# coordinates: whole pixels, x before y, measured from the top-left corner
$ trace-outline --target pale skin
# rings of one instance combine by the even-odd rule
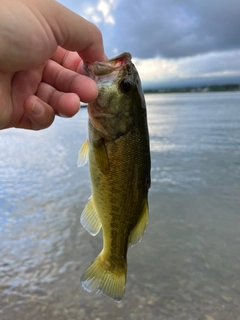
[[[80,16],[69,10],[54,0],[0,0],[0,123],[0,129],[13,127],[37,130],[46,128],[51,125],[56,114],[65,117],[72,117],[78,112],[80,105],[80,100],[87,103],[95,99],[98,93],[97,84],[92,80],[84,75],[83,60],[91,62],[107,59],[104,53],[101,33],[97,27]]]

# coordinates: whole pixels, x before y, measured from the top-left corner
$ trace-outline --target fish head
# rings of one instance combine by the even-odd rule
[[[88,107],[89,118],[91,123],[100,133],[103,138],[107,140],[113,140],[124,134],[130,130],[138,120],[142,113],[144,116],[146,112],[146,106],[144,96],[142,91],[141,82],[137,70],[132,62],[130,53],[124,53],[114,58],[101,62],[89,63],[85,63],[85,68],[87,75],[97,83],[99,94],[95,101],[89,104]]]

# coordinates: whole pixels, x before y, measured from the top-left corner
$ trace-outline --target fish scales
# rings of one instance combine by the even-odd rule
[[[83,286],[86,290],[104,294],[116,301],[121,301],[124,294],[126,280],[127,264],[126,260],[128,246],[134,244],[140,240],[147,224],[148,216],[148,203],[147,196],[150,185],[150,154],[145,102],[142,91],[139,77],[129,54],[125,53],[117,57],[98,64],[86,64],[87,72],[97,83],[99,87],[99,97],[88,106],[89,118],[89,125],[88,142],[84,144],[79,153],[80,157],[79,164],[85,164],[86,152],[88,157],[92,187],[92,195],[81,217],[82,225],[94,236],[102,226],[103,238],[103,250],[82,276],[81,281]]]
[[[141,143],[137,143],[138,148],[137,149],[135,140],[139,139],[136,133],[133,138],[133,133],[129,131],[129,133],[119,138],[118,143],[114,142],[110,142],[107,146],[107,150],[111,161],[110,169],[108,174],[103,174],[96,163],[94,157],[90,154],[95,151],[93,150],[89,152],[89,164],[92,169],[91,172],[91,178],[93,186],[93,197],[96,203],[101,203],[101,220],[105,219],[104,224],[102,224],[104,239],[104,246],[105,250],[108,250],[108,245],[117,256],[121,253],[116,251],[124,249],[114,246],[112,242],[118,240],[111,237],[110,230],[116,230],[116,234],[121,234],[121,238],[119,237],[119,241],[123,242],[123,235],[125,235],[125,242],[128,243],[128,235],[138,220],[142,205],[142,201],[145,192],[144,185],[138,183],[138,181],[144,179],[145,176],[139,179],[139,175],[145,175],[144,170],[139,170],[139,166],[136,174],[135,161],[138,161],[138,152],[141,156]],[[121,162],[119,160],[123,154],[125,155]],[[132,152],[132,148],[136,148],[134,152]],[[142,159],[139,155],[139,161]],[[126,140],[121,143],[122,139]],[[113,228],[113,224],[115,224],[115,228]],[[139,191],[141,187],[142,192]]]

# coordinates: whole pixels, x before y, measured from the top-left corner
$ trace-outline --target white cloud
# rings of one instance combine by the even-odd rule
[[[109,1],[104,0],[100,0],[97,6],[97,10],[102,13],[102,14],[104,18],[104,22],[106,23],[115,24],[115,21],[113,15],[112,16],[111,12],[113,8],[113,0],[107,0]]]
[[[86,6],[84,10],[83,11],[83,16],[87,19],[97,24],[102,22],[106,24],[115,24],[115,22],[114,18],[112,14],[112,10],[114,9],[114,4],[113,0],[99,0],[94,6],[92,5]]]
[[[173,80],[184,80],[194,78],[213,78],[217,77],[221,78],[230,77],[240,77],[240,50],[233,51],[210,53],[197,56],[178,59],[169,59],[157,57],[150,59],[132,59],[137,68],[143,83],[150,82],[158,82],[163,83]]]
[[[165,78],[170,78],[175,75],[176,70],[176,66],[175,61],[171,61],[166,59],[158,58],[153,58],[151,59],[133,59],[133,61],[137,68],[139,73],[141,76],[142,81],[153,81],[154,78],[157,81],[162,81],[167,79]]]

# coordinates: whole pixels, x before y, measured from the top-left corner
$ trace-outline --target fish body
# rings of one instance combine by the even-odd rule
[[[102,226],[103,240],[103,250],[82,276],[81,281],[84,288],[89,292],[94,291],[105,294],[116,301],[121,301],[124,294],[127,269],[127,253],[128,247],[138,242],[144,233],[148,219],[148,191],[150,187],[150,162],[149,139],[147,123],[146,106],[138,73],[131,60],[131,54],[125,53],[116,58],[92,64],[85,63],[87,74],[98,83],[99,94],[96,100],[88,105],[89,120],[88,129],[88,139],[81,148],[79,154],[79,166],[83,165],[88,159],[92,186],[92,195],[82,214],[81,219],[82,224],[92,235],[96,235]]]

